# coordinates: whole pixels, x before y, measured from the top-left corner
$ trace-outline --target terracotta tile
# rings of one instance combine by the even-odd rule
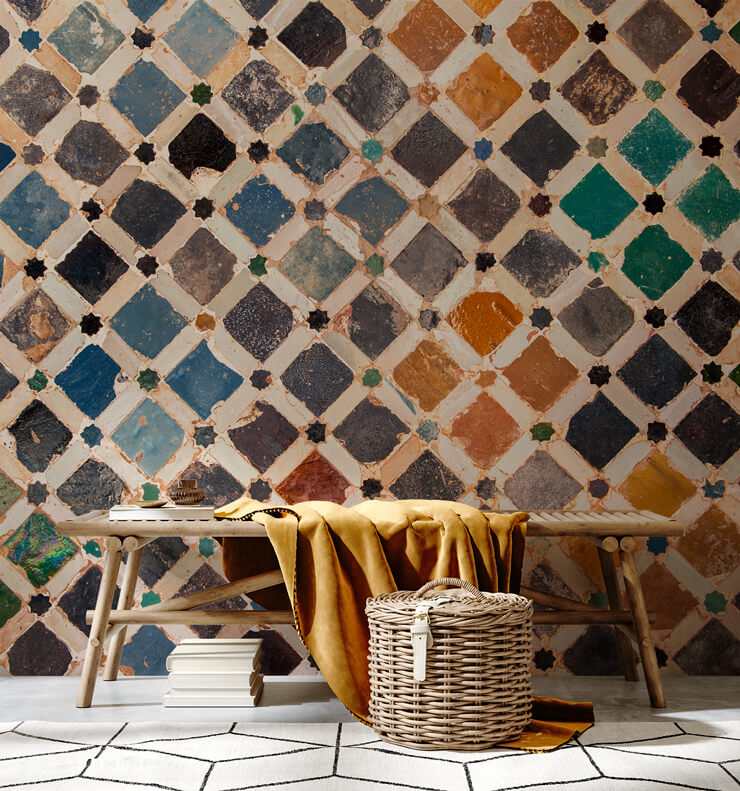
[[[689,529],[675,544],[679,552],[705,577],[709,578],[727,575],[737,569],[740,564],[740,532],[736,523],[719,508],[712,505]]]
[[[499,4],[501,0],[464,0],[465,3],[476,13],[482,18],[487,17]]]
[[[423,340],[394,370],[393,374],[396,382],[402,390],[416,400],[425,411],[433,410],[457,385],[462,378],[462,373],[454,361],[442,346],[431,340]]]
[[[465,297],[448,316],[447,320],[460,335],[482,356],[490,354],[513,330],[522,320],[522,315],[518,308],[500,293],[480,292]]]
[[[402,19],[397,29],[387,37],[422,71],[432,71],[438,67],[465,37],[464,31],[441,9],[431,0],[422,0]]]
[[[506,111],[519,97],[522,91],[518,83],[488,54],[483,54],[476,59],[467,70],[461,73],[453,87],[446,93],[473,122],[479,130],[485,129],[502,116]]]
[[[649,610],[655,613],[654,629],[672,629],[697,605],[697,601],[691,593],[681,586],[661,562],[656,560],[641,575],[641,582]]]
[[[334,502],[341,504],[345,501],[350,482],[326,459],[318,451],[314,451],[300,464],[276,487],[276,491],[290,504],[308,500],[322,500]]]
[[[694,495],[696,491],[695,485],[677,470],[669,464],[668,460],[658,451],[654,451],[637,466],[619,487],[620,491],[636,508],[650,510],[665,516],[672,516],[686,499]]]
[[[603,587],[603,579],[596,545],[587,539],[582,537],[571,537],[566,539],[567,551],[571,558],[599,585]]]
[[[534,2],[528,13],[521,15],[514,24],[509,27],[507,33],[514,47],[527,58],[531,65],[539,72],[545,71],[561,57],[578,36],[578,31],[574,24],[550,2]]]
[[[452,425],[452,436],[460,442],[468,456],[482,469],[487,469],[513,445],[520,435],[520,428],[514,419],[508,414],[504,408],[484,392],[458,416]]]
[[[550,408],[560,396],[577,379],[578,371],[568,360],[558,355],[544,336],[539,336],[517,359],[504,369],[504,373],[509,380],[512,389],[536,410],[543,412]]]

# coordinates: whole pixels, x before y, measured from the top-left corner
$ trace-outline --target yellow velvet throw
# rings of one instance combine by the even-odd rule
[[[354,716],[367,723],[370,692],[367,661],[369,634],[365,613],[366,598],[386,592],[417,589],[427,581],[448,576],[461,578],[486,591],[517,592],[520,581],[527,513],[487,514],[462,503],[426,500],[392,501],[366,501],[350,508],[323,501],[305,502],[281,508],[242,498],[216,510],[215,518],[252,520],[265,526],[273,553],[256,539],[223,538],[224,572],[230,581],[273,569],[276,557],[283,575],[299,634],[333,691]],[[505,746],[535,751],[551,750],[594,724],[591,704],[535,698],[532,723],[520,737]],[[267,607],[280,606],[283,591],[270,590],[262,597],[255,593],[255,600]]]

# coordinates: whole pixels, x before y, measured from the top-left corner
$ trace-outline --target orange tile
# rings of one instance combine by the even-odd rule
[[[310,500],[324,500],[341,504],[345,501],[350,483],[336,468],[317,451],[314,451],[302,462],[276,487],[276,491],[290,504]]]
[[[649,610],[655,612],[654,629],[672,629],[697,605],[697,601],[693,595],[681,586],[673,576],[660,561],[656,560],[640,575],[641,582]]]
[[[513,330],[522,320],[522,313],[506,297],[499,293],[487,292],[478,292],[465,297],[448,316],[447,320],[460,335],[482,356],[490,354]]]
[[[694,484],[671,465],[658,450],[650,453],[630,474],[619,487],[620,493],[628,499],[636,508],[650,510],[665,516],[672,516],[684,501],[695,494],[696,488]]]
[[[479,17],[484,18],[486,17],[497,7],[501,0],[463,0]]]
[[[398,386],[407,394],[418,401],[423,410],[429,411],[435,408],[457,385],[462,378],[462,373],[454,361],[442,346],[431,340],[423,340],[394,370],[394,378]]]
[[[438,67],[465,37],[464,31],[441,9],[431,0],[421,0],[401,21],[397,28],[389,35],[389,39],[422,71],[432,71]]]
[[[483,392],[455,420],[452,425],[452,435],[462,446],[472,461],[482,469],[487,469],[511,447],[521,434],[519,426],[503,407],[491,398],[487,393]]]
[[[509,107],[518,99],[522,91],[518,83],[488,54],[483,54],[476,59],[466,71],[460,74],[455,83],[446,93],[480,130],[484,130],[504,114]]]
[[[740,532],[736,523],[719,508],[712,505],[687,531],[674,545],[678,550],[704,577],[709,578],[724,576],[732,572],[740,566]]]
[[[540,72],[544,71],[555,63],[578,37],[578,31],[574,24],[550,2],[536,2],[531,6],[529,13],[523,14],[508,29],[507,34],[513,46],[528,59],[533,68]]]

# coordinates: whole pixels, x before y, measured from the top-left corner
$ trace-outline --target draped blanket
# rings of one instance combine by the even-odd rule
[[[224,572],[229,580],[241,579],[280,566],[287,591],[277,588],[250,595],[261,605],[270,608],[292,606],[299,634],[334,693],[358,719],[368,722],[369,686],[367,655],[370,638],[364,607],[367,597],[397,590],[415,590],[429,580],[449,576],[463,579],[486,591],[517,592],[520,583],[527,513],[487,514],[462,503],[429,500],[367,501],[349,508],[322,501],[305,502],[281,509],[243,497],[215,511],[216,518],[249,519],[265,526],[269,541],[228,537],[223,539]],[[591,705],[541,699],[535,704],[533,726],[510,746],[539,750],[552,748],[593,724]]]

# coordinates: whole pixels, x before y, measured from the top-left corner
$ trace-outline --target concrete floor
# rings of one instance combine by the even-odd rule
[[[80,676],[56,677],[18,677],[0,676],[0,721],[38,720],[71,722],[136,721],[245,722],[353,722],[353,718],[334,696],[323,680],[312,677],[267,677],[260,705],[255,708],[164,708],[161,702],[168,685],[166,677],[126,677],[114,682],[98,680],[92,707],[78,710],[74,705]],[[740,719],[740,677],[667,677],[663,679],[668,705],[666,709],[650,709],[644,683],[630,683],[615,677],[585,677],[551,676],[533,678],[534,694],[576,700],[594,701],[597,722],[609,722],[664,720],[682,720],[710,722]]]

